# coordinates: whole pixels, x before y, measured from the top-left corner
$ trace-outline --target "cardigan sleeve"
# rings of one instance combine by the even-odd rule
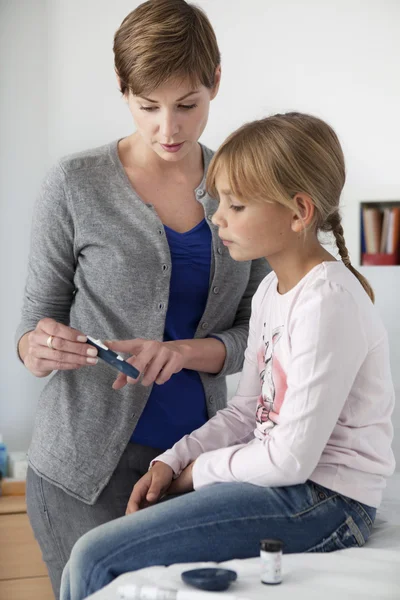
[[[49,172],[42,186],[41,192],[36,204],[32,223],[30,252],[28,264],[28,272],[23,301],[21,320],[16,332],[15,339],[16,345],[25,333],[34,329],[42,318],[49,317],[65,324],[69,324],[69,315],[75,289],[74,282],[74,277],[76,262],[74,252],[74,221],[65,191],[65,174],[60,166],[55,166]]]
[[[226,350],[226,357],[221,371],[215,375],[210,375],[214,377],[224,377],[228,375],[236,373],[242,370],[244,361],[244,355],[248,339],[252,300],[254,295],[263,279],[272,271],[266,259],[261,259],[253,260],[247,287],[238,307],[233,325],[229,330],[212,334],[208,337],[214,337],[220,340],[224,343]]]

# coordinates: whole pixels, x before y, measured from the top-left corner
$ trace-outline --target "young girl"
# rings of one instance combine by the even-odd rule
[[[233,259],[240,261],[266,257],[274,270],[260,285],[254,297],[244,367],[237,393],[227,408],[154,460],[150,470],[136,485],[130,499],[127,516],[93,530],[76,544],[63,576],[62,599],[81,600],[122,573],[149,566],[198,561],[220,561],[258,556],[260,538],[281,538],[285,552],[323,552],[363,545],[370,535],[387,477],[393,472],[391,415],[394,399],[390,370],[387,335],[372,302],[374,295],[368,283],[350,264],[339,213],[339,199],[345,180],[344,158],[337,136],[325,122],[306,114],[288,113],[247,124],[231,135],[216,153],[208,173],[208,190],[219,197],[219,208],[212,219]],[[319,243],[318,233],[332,231],[342,260],[338,261]],[[196,491],[141,510],[166,494],[182,493]]]

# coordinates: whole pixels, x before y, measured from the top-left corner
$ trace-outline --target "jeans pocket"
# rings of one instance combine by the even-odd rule
[[[329,552],[354,547],[360,547],[364,545],[365,540],[361,532],[352,517],[348,516],[344,522],[334,531],[328,537],[323,539],[320,543],[306,551],[308,552]]]
[[[308,485],[311,493],[313,505],[317,505],[333,497],[338,495],[337,493],[311,481],[308,482]]]

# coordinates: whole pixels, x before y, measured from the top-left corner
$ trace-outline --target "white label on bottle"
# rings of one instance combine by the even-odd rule
[[[281,566],[282,552],[267,552],[262,550],[260,551],[261,563],[261,581],[264,583],[274,584],[282,582]]]

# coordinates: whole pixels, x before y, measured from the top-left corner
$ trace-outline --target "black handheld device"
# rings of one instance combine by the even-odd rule
[[[98,357],[106,362],[124,374],[134,379],[135,379],[141,374],[138,370],[127,362],[118,354],[106,346],[99,340],[87,336],[87,343],[97,348],[98,352]]]

